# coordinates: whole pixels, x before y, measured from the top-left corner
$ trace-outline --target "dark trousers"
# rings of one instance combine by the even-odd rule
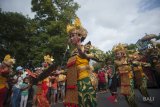
[[[13,89],[13,93],[11,101],[12,101],[12,107],[19,107],[20,103],[21,94],[20,93],[20,89],[14,86]]]

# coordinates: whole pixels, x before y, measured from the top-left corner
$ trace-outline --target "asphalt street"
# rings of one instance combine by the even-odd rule
[[[143,98],[140,93],[136,88],[135,90],[135,95],[137,96],[135,96],[137,104],[138,104],[138,107],[160,107],[160,89],[148,89],[148,90],[150,97],[148,98]],[[125,96],[123,96],[119,94],[118,97],[118,102],[116,103],[112,102],[106,98],[110,97],[108,96],[112,96],[111,95],[108,91],[108,93],[106,92],[104,93],[97,93],[97,100],[98,106],[96,107],[129,107],[124,97]],[[64,107],[62,103],[56,103],[58,104],[51,106],[54,107]],[[151,103],[148,103],[149,99]]]

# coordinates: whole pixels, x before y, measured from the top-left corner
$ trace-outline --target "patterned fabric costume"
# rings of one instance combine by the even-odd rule
[[[126,48],[124,44],[118,44],[118,45],[113,47],[113,50],[115,54],[115,60],[114,62],[117,70],[120,77],[120,81],[121,81],[120,85],[122,86],[120,86],[121,94],[122,94],[126,97],[127,103],[128,101],[129,106],[134,107],[136,107],[137,106],[135,101],[134,88],[133,90],[134,86],[133,81],[133,76],[131,71],[131,67],[128,61],[128,58],[126,52],[127,52]]]
[[[6,55],[4,59],[4,60],[0,66],[0,107],[3,107],[4,100],[6,96],[7,92],[7,85],[8,87],[7,82],[7,78],[8,74],[12,71],[11,66],[15,63],[15,59],[11,58],[11,56],[10,55]]]
[[[50,107],[49,103],[46,97],[45,95],[44,97],[44,94],[43,89],[44,91],[42,83],[40,81],[38,85],[37,84],[37,88],[36,92],[37,90],[36,95],[37,107]]]
[[[65,103],[66,101],[66,106],[76,106],[76,105],[80,107],[88,107],[86,106],[95,107],[96,105],[96,94],[94,89],[92,85],[89,77],[89,73],[87,69],[81,69],[81,67],[88,66],[89,64],[88,60],[86,59],[80,58],[78,55],[73,57],[75,58],[74,60],[75,62],[70,62],[70,58],[68,64],[67,63],[68,68],[67,77],[67,89]],[[70,63],[74,64],[72,65],[70,65]],[[71,60],[73,58],[72,56]]]

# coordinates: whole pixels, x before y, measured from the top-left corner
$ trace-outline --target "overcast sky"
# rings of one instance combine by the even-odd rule
[[[78,16],[81,20],[82,25],[88,30],[88,36],[86,40],[84,41],[86,42],[90,40],[92,44],[101,49],[105,51],[112,49],[113,45],[119,43],[119,42],[124,43],[136,43],[137,40],[143,37],[146,33],[151,34],[149,33],[159,34],[160,32],[160,0],[74,0],[77,1],[79,5],[80,4],[81,8],[76,12]],[[20,12],[24,14],[25,15],[29,14],[28,15],[32,18],[34,17],[34,13],[31,13],[31,0],[0,0],[0,7],[1,7],[3,11],[9,11]]]

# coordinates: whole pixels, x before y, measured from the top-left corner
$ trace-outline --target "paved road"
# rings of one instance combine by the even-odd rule
[[[137,90],[135,90],[136,96],[136,101],[138,105],[138,107],[160,107],[160,89],[148,89],[148,91],[150,95],[150,99],[152,103],[153,104],[146,103],[148,102],[143,101],[143,99],[139,91]],[[126,101],[125,102],[125,98],[121,95],[118,95],[118,100],[119,100],[117,103],[113,103],[106,99],[110,96],[110,93],[97,93],[97,99],[98,107],[129,107]],[[57,104],[51,107],[64,107],[62,103],[58,103],[60,104]]]

